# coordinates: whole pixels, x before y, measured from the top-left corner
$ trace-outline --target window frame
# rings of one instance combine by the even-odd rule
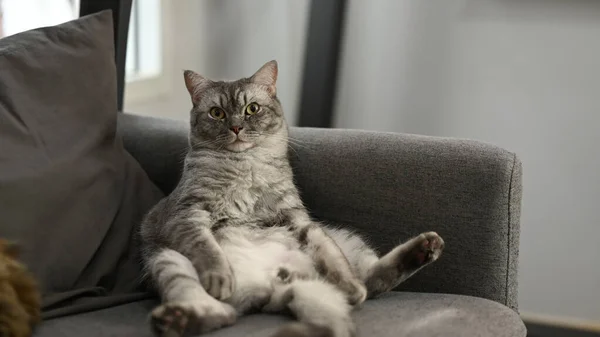
[[[169,0],[156,0],[159,6],[158,13],[160,41],[158,44],[159,62],[159,69],[156,73],[150,74],[143,74],[131,77],[130,74],[125,73],[124,102],[124,107],[141,103],[154,99],[170,95],[171,91],[171,85],[172,71],[169,66],[172,55],[171,52],[172,48],[171,41],[172,14],[171,5]],[[143,24],[138,26],[139,30],[143,30]],[[132,10],[131,16],[135,15]],[[145,1],[143,0],[133,0],[136,1]],[[126,56],[131,58],[131,55]],[[138,40],[138,46],[140,45]]]

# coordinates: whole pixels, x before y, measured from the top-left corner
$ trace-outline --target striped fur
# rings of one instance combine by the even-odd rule
[[[141,228],[144,262],[148,279],[162,297],[162,304],[153,311],[151,319],[154,332],[160,336],[177,336],[206,332],[234,323],[237,316],[255,311],[276,312],[291,312],[301,322],[283,327],[278,335],[310,336],[315,335],[342,337],[355,335],[350,313],[353,307],[382,292],[388,291],[422,267],[438,258],[443,248],[443,240],[435,232],[423,234],[398,247],[380,259],[360,237],[346,230],[326,227],[311,219],[299,196],[287,156],[288,144],[288,130],[276,92],[277,64],[272,60],[251,77],[232,82],[214,82],[190,71],[183,73],[193,105],[190,121],[190,149],[186,157],[181,181],[172,193],[155,206],[146,217]],[[261,107],[257,113],[247,114],[248,104],[255,102]],[[224,118],[211,117],[211,108],[223,109]]]

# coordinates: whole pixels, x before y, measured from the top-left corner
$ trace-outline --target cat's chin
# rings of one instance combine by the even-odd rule
[[[234,152],[243,152],[255,146],[255,144],[251,142],[239,141],[241,140],[237,140],[232,143],[231,143],[226,146],[227,150]]]

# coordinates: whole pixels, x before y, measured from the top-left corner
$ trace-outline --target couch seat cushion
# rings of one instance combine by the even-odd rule
[[[516,312],[498,303],[484,299],[458,295],[393,292],[384,295],[377,299],[366,302],[363,307],[354,313],[358,329],[358,336],[378,337],[425,336],[461,337],[478,336],[484,337],[491,336],[522,337],[526,336],[526,329]],[[148,300],[97,311],[45,321],[38,329],[33,337],[70,337],[75,336],[98,337],[118,336],[141,337],[152,337],[147,320],[150,311],[158,302]],[[284,317],[259,314],[240,318],[234,326],[226,328],[204,335],[208,337],[267,337],[289,318]]]

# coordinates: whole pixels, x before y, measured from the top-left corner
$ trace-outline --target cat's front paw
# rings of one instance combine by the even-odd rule
[[[215,300],[213,301],[191,302],[175,302],[163,304],[153,310],[150,319],[151,327],[155,335],[161,337],[180,337],[186,335],[203,333],[217,329],[221,327],[231,325],[235,322],[237,315],[234,308],[229,305]]]
[[[365,300],[367,296],[367,291],[364,283],[359,280],[354,278],[351,278],[346,280],[342,280],[337,286],[346,294],[349,305],[356,306],[362,304]]]
[[[229,298],[233,294],[235,287],[235,280],[233,274],[230,270],[224,270],[220,271],[206,271],[200,275],[200,282],[203,287],[207,292],[210,295],[214,298],[220,300],[224,300]]]
[[[444,240],[435,232],[427,232],[421,234],[413,240],[415,241],[413,246],[405,256],[402,262],[405,268],[412,269],[417,269],[422,267],[437,260],[441,255],[445,246]]]

